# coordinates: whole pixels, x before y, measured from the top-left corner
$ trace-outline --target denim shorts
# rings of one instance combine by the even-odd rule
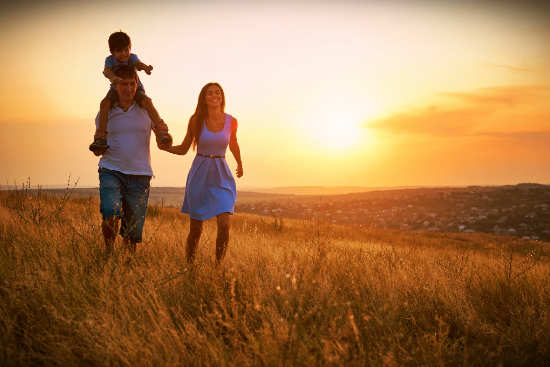
[[[138,243],[142,241],[142,233],[146,215],[149,193],[151,176],[143,175],[130,175],[104,168],[99,168],[100,194],[100,210],[104,219],[115,216],[122,219],[120,230],[120,234],[123,238],[127,238],[132,241]]]

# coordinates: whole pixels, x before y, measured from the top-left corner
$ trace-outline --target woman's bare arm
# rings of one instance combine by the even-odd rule
[[[232,120],[232,125],[230,138],[229,145],[230,150],[234,157],[237,163],[236,175],[239,178],[243,176],[243,170],[240,152],[240,148],[237,139],[237,129],[238,125],[237,121],[234,117]]]
[[[191,121],[188,126],[187,132],[181,144],[179,145],[167,147],[162,149],[168,152],[179,155],[185,155],[188,151],[189,150],[192,143],[193,137],[193,135],[191,129]]]

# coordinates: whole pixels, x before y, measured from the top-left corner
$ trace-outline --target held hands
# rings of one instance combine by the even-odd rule
[[[172,138],[168,132],[168,127],[163,120],[159,120],[153,128],[154,134],[155,132],[157,145],[161,150],[166,150],[172,146]]]
[[[161,130],[160,133],[156,133],[156,139],[157,147],[162,150],[169,151],[172,147],[172,141],[171,136],[168,140],[166,136],[169,135],[166,131]]]
[[[243,175],[243,169],[242,164],[239,164],[236,170],[236,174],[238,178],[242,177]]]
[[[147,75],[150,75],[152,70],[153,70],[153,66],[151,65],[147,65],[149,66],[145,66],[144,70]]]

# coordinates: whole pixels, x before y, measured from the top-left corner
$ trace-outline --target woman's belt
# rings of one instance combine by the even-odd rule
[[[200,156],[212,159],[219,158],[225,158],[225,156],[211,155],[206,155],[199,153],[196,154],[199,156]]]

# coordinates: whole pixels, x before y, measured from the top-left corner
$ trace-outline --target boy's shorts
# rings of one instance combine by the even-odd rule
[[[142,85],[138,85],[136,93],[134,98],[136,102],[140,105],[145,98],[148,98]],[[111,106],[114,106],[118,101],[118,95],[114,87],[111,87],[105,97],[105,99],[106,99],[110,100],[111,104]]]
[[[143,175],[130,175],[100,167],[98,171],[100,184],[100,210],[104,219],[115,216],[122,219],[120,230],[120,234],[123,238],[127,238],[136,243],[142,242],[142,233],[146,215],[149,193],[151,176]]]

